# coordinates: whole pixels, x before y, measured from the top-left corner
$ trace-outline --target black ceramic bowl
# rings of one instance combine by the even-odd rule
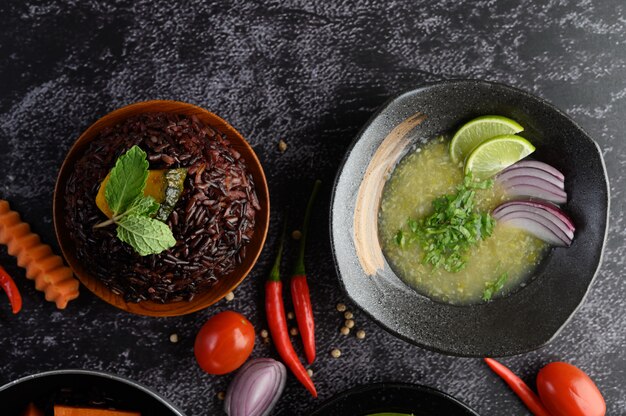
[[[338,394],[326,402],[310,416],[365,416],[380,413],[395,413],[410,414],[416,416],[479,416],[474,411],[461,402],[446,393],[424,386],[401,383],[380,383],[360,386]]]
[[[19,416],[30,401],[34,403],[42,410],[50,412],[52,404],[64,404],[83,405],[86,398],[99,401],[104,399],[119,410],[138,411],[143,415],[158,416],[185,416],[182,412],[145,386],[124,378],[101,372],[85,370],[56,370],[24,377],[0,387],[0,403],[2,403],[2,415],[11,416]]]
[[[398,96],[383,106],[364,127],[348,150],[334,186],[331,216],[331,236],[336,267],[345,291],[356,304],[391,333],[417,345],[446,354],[464,356],[502,356],[523,353],[540,347],[555,337],[581,303],[600,265],[607,228],[609,205],[608,181],[600,149],[594,141],[564,113],[545,101],[526,92],[504,85],[480,81],[467,80],[444,82],[425,86]],[[377,214],[385,178],[411,145],[433,139],[439,134],[453,132],[464,123],[478,116],[488,114],[504,115],[518,121],[525,127],[524,136],[537,146],[533,158],[551,164],[564,173],[569,201],[563,208],[572,218],[577,227],[572,247],[552,249],[540,265],[527,285],[508,296],[485,304],[469,306],[456,306],[433,301],[404,284],[393,272],[380,250],[377,231]]]

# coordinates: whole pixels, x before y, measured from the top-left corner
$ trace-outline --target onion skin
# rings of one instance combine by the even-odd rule
[[[240,369],[229,386],[225,400],[225,412],[230,416],[268,416],[282,394],[285,387],[287,375],[286,367],[281,363],[270,358],[257,358],[249,361]]]
[[[604,416],[606,412],[606,405],[603,397],[593,380],[577,367],[563,362],[553,362],[542,368],[537,376],[537,387],[539,395],[544,405],[553,416]]]

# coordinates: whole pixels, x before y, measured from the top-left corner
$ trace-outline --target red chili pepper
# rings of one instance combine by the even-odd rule
[[[484,360],[491,369],[504,380],[523,402],[530,411],[536,416],[550,416],[550,413],[546,410],[539,397],[530,389],[528,385],[504,365],[493,359],[489,358],[485,358]]]
[[[306,370],[300,361],[291,343],[287,327],[287,323],[282,295],[282,283],[280,279],[280,266],[285,236],[285,228],[282,235],[278,254],[265,286],[266,294],[265,301],[265,305],[268,324],[272,339],[277,350],[283,361],[296,377],[315,398],[318,396],[314,385]]]
[[[291,278],[291,294],[299,330],[301,336],[306,357],[309,364],[312,364],[316,356],[315,337],[315,326],[312,305],[305,271],[304,262],[305,246],[313,203],[319,190],[321,184],[321,180],[316,180],[306,208],[302,229],[299,252],[293,276]]]
[[[4,268],[0,265],[0,285],[7,295],[9,299],[12,309],[13,314],[17,314],[21,310],[22,304],[22,299],[19,291],[15,283],[11,277]]]

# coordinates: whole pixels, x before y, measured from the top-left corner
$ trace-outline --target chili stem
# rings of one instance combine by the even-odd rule
[[[278,253],[270,273],[268,280],[271,281],[277,282],[281,281],[280,276],[280,268],[282,256],[287,227],[287,218],[285,218],[279,244]]]
[[[295,266],[294,275],[305,275],[304,259],[305,253],[305,249],[309,226],[310,219],[314,202],[317,195],[319,191],[321,184],[321,180],[316,180],[306,208],[305,214],[301,231],[302,233],[300,244],[299,251]]]

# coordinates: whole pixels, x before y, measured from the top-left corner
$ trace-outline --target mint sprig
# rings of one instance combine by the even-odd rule
[[[176,242],[171,230],[166,224],[151,217],[159,210],[160,204],[152,197],[143,195],[147,180],[149,166],[145,152],[139,146],[134,146],[119,158],[112,170],[105,189],[105,197],[108,205],[113,213],[112,218],[94,226],[96,228],[117,224],[117,237],[122,241],[128,244],[141,256],[159,253],[174,246]]]

